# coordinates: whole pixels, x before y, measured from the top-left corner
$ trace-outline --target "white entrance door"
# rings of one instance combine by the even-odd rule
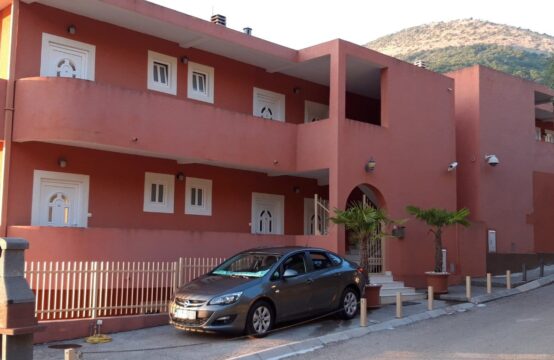
[[[88,184],[89,180],[88,176],[82,175],[52,172],[35,170],[34,179],[33,194],[32,225],[37,226],[72,227],[87,227],[88,203]]]
[[[44,33],[43,37],[41,61],[41,76],[77,78],[81,79],[94,80],[95,46],[60,37]]]
[[[252,196],[252,214],[251,231],[255,234],[284,234],[284,196],[280,195],[253,193]]]

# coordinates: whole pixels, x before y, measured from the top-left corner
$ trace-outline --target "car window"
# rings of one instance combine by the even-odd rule
[[[304,256],[302,252],[297,254],[293,255],[286,259],[283,265],[285,272],[288,268],[289,269],[295,270],[298,274],[302,274],[306,273],[307,269]]]
[[[331,267],[334,265],[332,261],[330,259],[326,254],[322,252],[310,251],[310,253],[309,254],[315,271]]]
[[[336,255],[331,253],[327,253],[327,255],[330,259],[332,263],[334,266],[338,265],[342,263],[342,258]]]

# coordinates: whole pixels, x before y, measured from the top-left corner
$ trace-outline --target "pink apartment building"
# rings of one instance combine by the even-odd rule
[[[29,260],[173,260],[179,256],[227,256],[246,248],[271,245],[308,245],[325,247],[344,255],[353,251],[342,228],[328,224],[326,209],[345,208],[350,201],[363,199],[386,209],[392,218],[406,218],[405,205],[448,208],[469,206],[474,222],[469,229],[451,229],[446,236],[449,269],[455,276],[484,274],[487,263],[487,230],[497,230],[497,253],[524,254],[554,251],[548,239],[554,165],[549,154],[554,145],[534,141],[535,124],[548,134],[552,118],[552,105],[534,105],[553,98],[554,91],[512,77],[477,67],[443,76],[339,39],[297,51],[141,0],[3,0],[0,46],[1,99],[4,103],[2,233],[30,240]],[[423,224],[410,220],[403,238],[388,239],[375,256],[376,272],[389,271],[414,287],[424,285],[424,272],[433,268],[432,240]],[[502,163],[493,169],[484,161],[485,154],[496,154]],[[448,165],[457,159],[460,165],[456,171],[448,171]],[[376,165],[372,171],[366,166],[370,160]]]

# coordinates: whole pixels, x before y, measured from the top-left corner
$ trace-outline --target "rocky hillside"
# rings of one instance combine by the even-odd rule
[[[411,62],[421,58],[431,70],[446,72],[477,64],[484,65],[554,87],[554,36],[546,34],[540,34],[529,30],[473,19],[467,19],[427,24],[406,29],[396,33],[382,37],[367,44],[366,46],[386,54]]]

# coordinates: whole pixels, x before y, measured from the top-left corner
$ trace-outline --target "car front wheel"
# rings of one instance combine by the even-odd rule
[[[246,327],[246,333],[253,336],[258,337],[262,337],[267,335],[269,331],[273,328],[274,322],[274,314],[273,309],[270,304],[265,301],[258,301],[251,307],[248,313]]]
[[[340,314],[343,319],[348,320],[353,319],[356,314],[358,307],[359,300],[358,295],[352,288],[348,288],[344,290],[342,295],[340,304],[341,308]]]

